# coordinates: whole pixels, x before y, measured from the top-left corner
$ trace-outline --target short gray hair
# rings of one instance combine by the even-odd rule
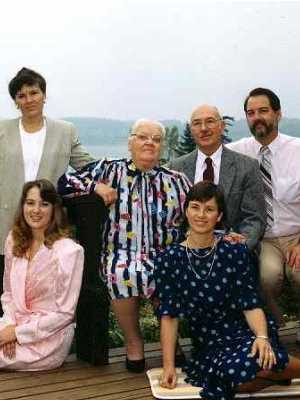
[[[158,127],[160,131],[162,138],[164,139],[166,135],[166,130],[164,126],[161,122],[154,120],[146,119],[142,118],[137,120],[136,120],[130,129],[130,135],[133,135],[140,127],[141,126],[147,124],[152,124]]]

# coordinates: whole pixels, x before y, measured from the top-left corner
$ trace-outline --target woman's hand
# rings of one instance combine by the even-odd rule
[[[15,331],[16,325],[7,325],[5,328],[0,331],[0,346],[2,346],[8,343],[17,341],[16,340],[16,335]]]
[[[171,368],[164,368],[162,373],[160,377],[159,383],[161,387],[168,389],[173,389],[176,387],[177,379],[176,369],[173,367],[169,367]]]
[[[259,366],[265,370],[269,370],[277,363],[276,358],[269,340],[261,338],[256,338],[252,346],[251,355],[254,356],[258,353],[258,360]]]
[[[10,342],[3,345],[2,348],[4,357],[11,359],[15,358],[16,354],[16,341],[12,342]]]
[[[108,185],[101,183],[97,183],[95,187],[95,193],[102,198],[106,206],[108,206],[114,203],[117,199],[117,191],[113,188]]]

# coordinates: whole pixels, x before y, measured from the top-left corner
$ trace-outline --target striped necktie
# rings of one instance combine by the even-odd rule
[[[260,149],[261,158],[260,167],[262,177],[264,186],[264,193],[266,205],[267,221],[267,229],[271,228],[274,222],[273,209],[273,201],[272,182],[271,171],[272,167],[271,158],[272,157],[270,149],[266,146],[262,146]]]

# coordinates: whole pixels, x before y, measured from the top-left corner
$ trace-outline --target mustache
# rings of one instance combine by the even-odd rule
[[[259,124],[264,126],[265,128],[269,128],[268,127],[265,121],[263,120],[258,120],[254,122],[253,127],[254,128],[256,128]]]

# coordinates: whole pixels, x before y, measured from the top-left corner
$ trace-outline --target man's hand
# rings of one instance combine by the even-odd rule
[[[16,326],[14,325],[7,325],[5,328],[0,331],[0,346],[2,346],[8,343],[17,341],[16,340],[16,335],[15,330]]]
[[[101,183],[97,183],[95,187],[95,193],[103,199],[106,206],[107,206],[114,203],[117,199],[117,191],[109,186],[105,184]]]
[[[246,239],[247,238],[243,235],[235,232],[229,232],[228,234],[224,235],[224,239],[232,244],[241,243],[245,243]]]
[[[295,270],[296,270],[300,271],[300,244],[295,245],[289,246],[289,247],[286,253],[286,258],[287,264]]]

